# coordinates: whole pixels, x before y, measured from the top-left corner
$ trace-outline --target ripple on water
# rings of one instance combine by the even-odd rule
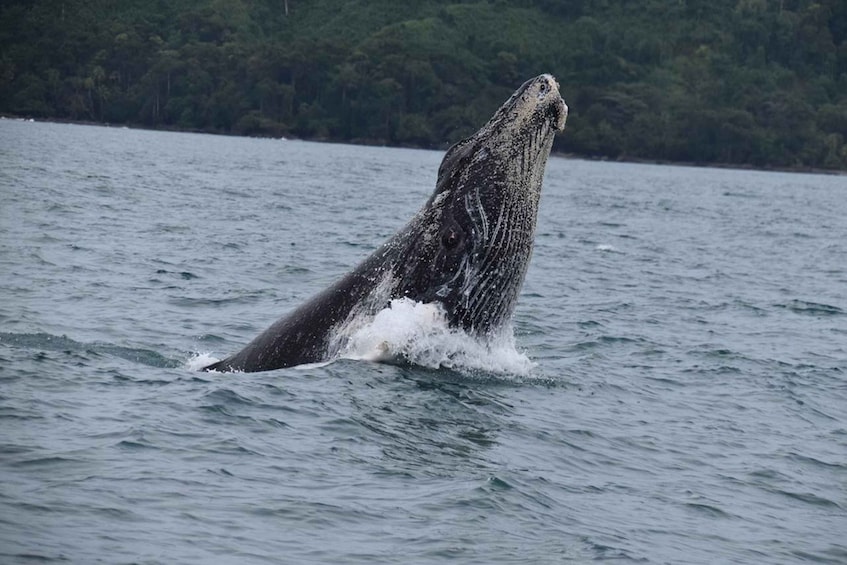
[[[534,257],[516,313],[514,353],[534,365],[526,371],[509,370],[497,352],[477,352],[478,365],[455,363],[458,339],[446,333],[449,367],[409,356],[386,363],[352,360],[259,374],[196,373],[203,360],[235,352],[285,311],[343,273],[413,215],[433,187],[441,153],[34,123],[0,121],[0,142],[12,163],[0,212],[0,453],[0,561],[139,562],[209,562],[442,563],[580,563],[602,559],[654,563],[845,563],[845,390],[845,202],[842,178],[551,159],[545,177]]]

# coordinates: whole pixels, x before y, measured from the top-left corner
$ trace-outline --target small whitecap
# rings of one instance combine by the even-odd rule
[[[600,244],[595,247],[595,250],[603,252],[617,253],[621,252],[615,247],[609,244]]]
[[[185,364],[185,368],[190,371],[199,371],[208,366],[220,360],[220,359],[213,356],[207,352],[202,353],[196,353],[187,360]]]
[[[325,367],[331,364],[335,360],[331,359],[329,360],[312,363],[308,363],[297,365],[290,367],[295,370],[308,370]]]

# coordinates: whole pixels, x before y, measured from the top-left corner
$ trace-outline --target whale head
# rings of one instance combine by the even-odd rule
[[[439,169],[435,192],[411,223],[405,239],[408,245],[402,253],[406,261],[399,270],[401,294],[422,302],[440,302],[451,324],[474,334],[492,336],[499,333],[510,319],[531,257],[543,175],[555,134],[564,129],[568,110],[552,75],[544,74],[526,82],[502,105],[479,131],[451,147],[445,155]]]

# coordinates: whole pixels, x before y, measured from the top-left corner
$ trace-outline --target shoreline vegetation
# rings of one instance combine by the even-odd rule
[[[682,0],[678,2],[605,0],[601,2],[540,0],[395,3],[383,0],[177,0],[166,2],[88,0],[11,0],[0,7],[0,114],[48,121],[374,145],[442,149],[474,132],[522,81],[547,71],[555,75],[570,109],[567,134],[556,138],[553,153],[582,159],[822,173],[847,171],[847,3],[840,0]]]
[[[77,125],[136,130],[202,134],[286,141],[304,141],[312,143],[324,143],[407,149],[418,149],[445,152],[451,144],[444,144],[438,147],[425,147],[414,145],[390,145],[374,140],[345,140],[300,138],[295,136],[276,136],[259,134],[249,135],[230,132],[219,132],[171,127],[148,127],[136,124],[120,124],[104,123],[87,120],[57,119],[46,118],[38,119],[28,116],[21,116],[10,114],[0,114],[0,119],[18,121]],[[831,176],[847,176],[847,170],[812,168],[814,167],[788,167],[756,166],[748,164],[709,162],[664,161],[653,159],[636,159],[620,157],[614,159],[603,156],[588,156],[553,150],[550,157],[576,160],[654,165],[755,171],[830,175]]]

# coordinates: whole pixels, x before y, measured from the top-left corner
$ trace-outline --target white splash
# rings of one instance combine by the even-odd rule
[[[360,324],[348,334],[347,344],[338,356],[342,358],[375,361],[403,361],[431,368],[449,368],[461,371],[494,373],[500,375],[528,376],[535,365],[523,354],[516,350],[511,328],[504,332],[504,338],[487,341],[477,339],[461,331],[449,327],[442,306],[435,304],[424,304],[405,298],[391,300],[389,307],[376,314],[373,319]]]
[[[185,368],[189,371],[201,371],[203,368],[220,360],[220,359],[213,356],[209,353],[200,353],[198,352],[191,357],[186,361]]]
[[[615,253],[621,253],[621,251],[612,245],[608,244],[600,244],[595,247],[596,251]]]

